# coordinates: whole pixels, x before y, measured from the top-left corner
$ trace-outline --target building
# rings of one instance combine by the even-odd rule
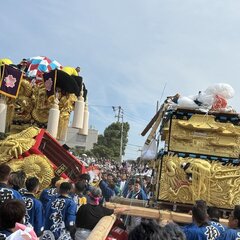
[[[88,130],[88,134],[87,136],[79,134],[79,129],[78,129],[70,127],[68,129],[67,138],[65,144],[66,144],[71,148],[75,147],[76,146],[82,149],[83,150],[91,150],[93,147],[96,142],[97,144],[98,138],[98,130],[91,128]]]

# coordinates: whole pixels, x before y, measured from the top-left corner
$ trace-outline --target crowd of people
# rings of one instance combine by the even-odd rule
[[[147,200],[151,197],[152,188],[150,175],[151,171],[147,165],[135,167],[135,172],[133,176],[131,166],[124,165],[120,166],[115,165],[110,162],[106,164],[107,168],[100,170],[97,176],[91,178],[91,174],[85,173],[80,175],[78,181],[73,183],[66,179],[62,179],[56,175],[52,180],[50,186],[46,189],[41,189],[40,182],[35,176],[29,177],[22,171],[12,172],[10,167],[5,164],[0,164],[0,240],[9,239],[19,239],[26,234],[29,239],[55,240],[68,239],[82,240],[87,238],[100,219],[105,216],[115,214],[119,216],[123,222],[129,234],[128,239],[133,240],[149,239],[150,240],[196,240],[240,240],[240,206],[236,206],[229,217],[229,223],[228,227],[219,223],[220,214],[218,209],[211,207],[209,209],[204,201],[200,200],[196,202],[191,211],[193,221],[190,225],[180,226],[172,222],[163,222],[160,224],[152,220],[143,219],[139,217],[126,217],[128,209],[124,207],[112,209],[105,208],[103,203],[109,201],[116,196],[132,199]]]

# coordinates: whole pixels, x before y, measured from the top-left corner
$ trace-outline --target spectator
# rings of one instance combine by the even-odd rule
[[[110,198],[119,194],[118,188],[115,185],[113,179],[114,178],[113,174],[109,173],[108,175],[107,173],[107,179],[106,181],[102,179],[99,184],[100,189],[102,190],[103,197],[107,203],[110,199]]]
[[[0,167],[0,204],[1,204],[5,201],[9,199],[17,199],[22,200],[21,194],[17,191],[8,187],[8,181],[10,176],[11,168],[6,164],[1,164]]]
[[[133,190],[131,191],[127,197],[133,199],[143,200],[147,200],[147,198],[146,194],[141,187],[140,183],[139,181],[135,181]],[[136,227],[141,221],[142,220],[141,217],[130,217],[126,220],[128,220],[129,227],[128,225],[129,230],[130,230]]]
[[[127,187],[125,183],[125,187],[122,194],[124,196],[122,197],[128,198],[129,198],[129,197],[132,193],[134,190],[134,180],[132,179],[130,179],[127,184]]]
[[[46,208],[45,217],[45,228],[43,236],[43,239],[48,239],[54,235],[55,239],[61,239],[70,240],[74,233],[75,222],[77,205],[69,195],[72,186],[71,184],[67,182],[63,182],[60,186],[59,191],[59,195],[56,197],[51,199],[48,203]]]
[[[223,240],[239,240],[240,238],[240,205],[236,205],[234,209],[231,213],[229,217],[229,220],[228,225],[229,229],[226,230]]]
[[[129,195],[128,198],[132,198],[140,200],[147,200],[147,196],[145,192],[141,187],[141,185],[139,181],[135,181],[134,186],[134,188]]]
[[[85,184],[84,195],[88,194],[91,190],[92,187],[89,183],[90,179],[90,175],[85,173],[86,174],[81,174],[79,177],[79,182],[81,182]]]
[[[119,186],[120,190],[121,194],[122,193],[126,183],[127,175],[124,173],[123,172],[120,176]]]
[[[38,193],[40,184],[38,178],[34,177],[31,177],[26,180],[26,188],[28,192],[23,195],[23,199],[26,205],[26,217],[25,215],[26,220],[26,224],[30,223],[38,237],[42,235],[44,228],[44,215],[42,203],[37,199],[36,199],[34,195]]]
[[[84,194],[85,189],[86,185],[83,182],[79,181],[75,184],[75,193],[74,200],[77,205],[77,210],[83,205],[87,203],[87,198]]]

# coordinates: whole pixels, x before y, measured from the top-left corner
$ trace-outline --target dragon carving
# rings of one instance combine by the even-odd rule
[[[189,158],[183,158],[170,154],[162,158],[162,170],[160,182],[160,190],[159,199],[169,201],[187,203],[191,204],[200,199],[205,200],[210,205],[226,208],[233,208],[234,205],[239,204],[240,198],[240,168],[231,164],[227,164],[223,166],[221,162],[215,161],[210,162],[206,160]]]

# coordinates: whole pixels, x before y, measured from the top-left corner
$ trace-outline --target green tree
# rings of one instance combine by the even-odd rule
[[[122,153],[124,156],[126,146],[128,141],[128,132],[130,128],[130,126],[128,122],[123,123],[123,127],[121,122],[114,122],[105,129],[103,135],[99,135],[98,142],[94,147],[92,151],[93,151],[94,155],[98,157],[105,157],[115,159],[119,159],[120,155],[121,134],[122,131]]]

